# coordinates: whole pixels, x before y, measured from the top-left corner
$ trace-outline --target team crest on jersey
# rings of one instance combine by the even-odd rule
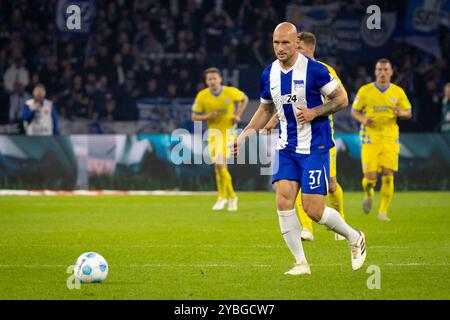
[[[230,99],[226,99],[224,100],[225,104],[229,104],[230,103]]]
[[[296,90],[304,88],[304,80],[296,80],[292,81],[294,82],[294,89],[298,89]]]
[[[391,103],[395,105],[397,103],[397,99],[393,97],[391,97],[390,100]]]

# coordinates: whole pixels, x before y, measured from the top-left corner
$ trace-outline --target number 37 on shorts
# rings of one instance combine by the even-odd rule
[[[322,161],[309,161],[305,164],[303,171],[301,182],[302,193],[309,194],[319,194],[326,195],[328,190],[329,172],[329,156],[327,160],[324,156]]]
[[[302,193],[311,194],[319,194],[326,195],[328,190],[330,159],[328,152],[317,154],[299,154],[282,150],[278,150],[275,160],[277,164],[274,168],[272,179],[272,183],[279,180],[294,180],[299,182],[302,189]]]

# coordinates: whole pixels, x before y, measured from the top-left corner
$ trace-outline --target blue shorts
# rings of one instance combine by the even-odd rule
[[[329,169],[330,161],[329,152],[317,154],[300,154],[284,150],[277,150],[276,153],[273,173],[272,178],[272,183],[281,180],[293,180],[299,182],[303,193],[308,194],[320,194],[325,195],[328,193],[329,175]]]

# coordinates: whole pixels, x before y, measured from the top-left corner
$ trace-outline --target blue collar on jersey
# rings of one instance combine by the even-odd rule
[[[220,89],[217,94],[215,94],[211,91],[211,87],[209,90],[212,95],[216,97],[220,96],[220,94],[221,94],[223,90],[223,86],[221,86]]]
[[[376,89],[382,93],[386,92],[390,87],[391,86],[390,82],[389,84],[386,88],[382,89],[381,88],[377,86],[376,82],[374,82],[374,87],[375,85]]]

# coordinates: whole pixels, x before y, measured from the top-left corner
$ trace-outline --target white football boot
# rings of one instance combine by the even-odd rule
[[[360,236],[356,242],[355,244],[349,244],[351,252],[351,256],[352,268],[353,270],[357,270],[361,268],[366,258],[366,249],[365,236],[363,232],[360,232]]]
[[[303,228],[301,232],[301,240],[304,241],[313,241],[314,239],[314,237],[311,231],[305,228]]]
[[[212,209],[212,210],[217,211],[222,210],[224,209],[226,204],[227,204],[227,199],[222,198],[218,198],[218,199],[214,205]]]
[[[230,199],[228,201],[228,211],[237,211],[238,209],[238,197],[234,197],[236,198]]]
[[[310,268],[307,262],[305,261],[306,262],[296,263],[295,263],[293,268],[283,274],[287,275],[298,275],[311,274]]]

